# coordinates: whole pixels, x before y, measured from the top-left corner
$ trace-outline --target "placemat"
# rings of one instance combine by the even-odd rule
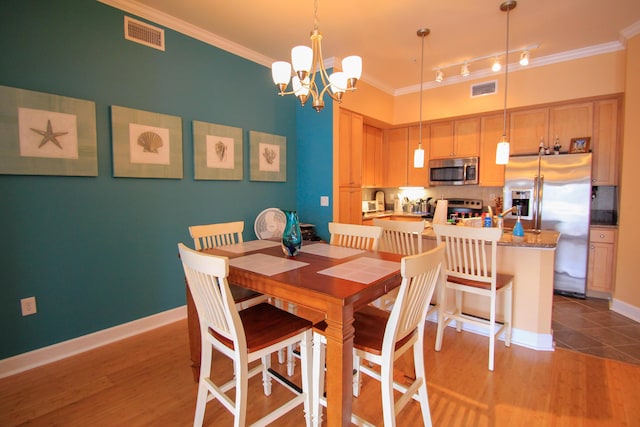
[[[262,249],[270,247],[279,246],[281,243],[277,241],[269,240],[252,240],[236,244],[218,247],[218,249],[234,253],[243,253]]]
[[[365,284],[371,283],[389,274],[399,271],[400,267],[400,262],[389,261],[363,257],[349,261],[334,267],[319,271],[318,273],[347,280],[353,281]]]
[[[281,273],[306,266],[308,263],[289,259],[284,257],[279,257],[258,253],[231,259],[229,262],[232,266],[269,276]]]
[[[301,252],[322,256],[337,259],[341,259],[366,252],[365,250],[355,249],[332,245],[324,243],[314,243],[316,244],[302,245]]]

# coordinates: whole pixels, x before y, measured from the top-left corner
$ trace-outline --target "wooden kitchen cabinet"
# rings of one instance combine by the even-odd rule
[[[339,187],[339,198],[338,217],[336,221],[337,222],[353,224],[361,224],[362,218],[362,190],[358,187]]]
[[[349,111],[341,109],[339,113],[339,126],[338,159],[339,166],[338,175],[338,180],[339,186],[355,186],[360,187],[362,182],[362,164],[363,142],[363,116]]]
[[[382,160],[383,166],[383,187],[398,187],[407,185],[408,155],[408,146],[409,130],[407,126],[403,128],[390,129],[385,132],[385,136],[383,142],[383,156]]]
[[[381,129],[365,124],[364,129],[363,154],[362,175],[362,187],[381,187],[383,183],[383,167],[382,158],[383,132]]]
[[[591,148],[593,153],[592,160],[592,185],[614,186],[618,184],[618,160],[619,146],[618,142],[619,138],[618,119],[620,99],[615,99],[596,101],[594,108],[594,130],[591,142]]]
[[[549,108],[537,108],[539,109],[521,110],[510,113],[510,130],[509,135],[510,141],[510,155],[514,155],[537,154],[539,150],[539,144],[542,137],[545,146],[548,145],[549,113]]]
[[[504,128],[504,114],[497,114],[495,115],[485,116],[481,118],[480,131],[480,152],[479,175],[479,186],[501,187],[504,186],[505,165],[496,165],[495,161],[497,144],[501,139]]]
[[[428,137],[428,126],[423,124],[422,127],[422,147],[425,153],[424,166],[423,168],[417,168],[413,167],[413,161],[414,151],[418,148],[420,136],[420,126],[415,126],[409,127],[409,136],[407,158],[407,163],[408,167],[407,174],[407,186],[419,186],[428,187],[428,166],[429,162]]]
[[[587,292],[588,296],[603,297],[607,297],[611,295],[614,280],[616,251],[616,230],[611,228],[597,227],[590,227],[589,256],[587,278]]]
[[[568,152],[571,138],[592,137],[593,129],[593,102],[582,103],[551,107],[549,111],[549,130],[547,144],[551,149],[557,136],[561,146],[561,152]]]
[[[467,157],[474,157],[479,155],[480,137],[480,118],[475,117],[468,119],[464,119],[434,123],[430,125],[430,134],[429,157],[433,159],[440,158]]]

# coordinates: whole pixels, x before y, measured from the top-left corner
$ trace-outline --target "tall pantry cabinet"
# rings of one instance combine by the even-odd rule
[[[338,113],[337,136],[337,141],[334,137],[334,145],[336,141],[338,146],[334,149],[334,169],[338,184],[337,199],[334,206],[334,220],[338,222],[360,224],[362,216],[362,194],[363,136],[363,116],[340,108]]]

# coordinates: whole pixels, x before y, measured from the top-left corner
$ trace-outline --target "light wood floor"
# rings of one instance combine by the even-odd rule
[[[640,426],[640,366],[600,358],[563,349],[552,352],[539,352],[516,346],[506,349],[501,341],[496,348],[496,370],[492,373],[487,370],[487,338],[463,332],[446,331],[442,352],[434,353],[435,324],[427,323],[425,354],[430,404],[434,426]],[[192,424],[196,392],[189,364],[186,321],[181,321],[144,334],[30,371],[0,380],[0,426],[30,425],[39,426],[187,426]],[[362,395],[354,403],[354,411],[381,426],[381,408],[378,385],[374,380],[365,379]],[[262,394],[261,381],[258,376],[250,384],[250,422],[288,393],[274,384],[274,393],[268,399]],[[211,426],[232,426],[232,418],[217,402],[208,405],[205,423]],[[420,407],[412,401],[400,415],[398,426],[416,426]],[[280,426],[303,426],[301,407],[274,424]],[[231,365],[217,356],[215,366],[220,375],[230,377]]]

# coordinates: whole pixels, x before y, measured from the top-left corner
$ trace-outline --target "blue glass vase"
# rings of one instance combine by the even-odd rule
[[[524,235],[524,231],[519,215],[518,217],[512,232],[513,236],[518,237],[523,237]]]
[[[282,238],[282,249],[285,255],[291,257],[296,256],[299,252],[302,245],[302,238],[298,216],[296,211],[289,211],[283,210],[286,221],[285,227]]]

